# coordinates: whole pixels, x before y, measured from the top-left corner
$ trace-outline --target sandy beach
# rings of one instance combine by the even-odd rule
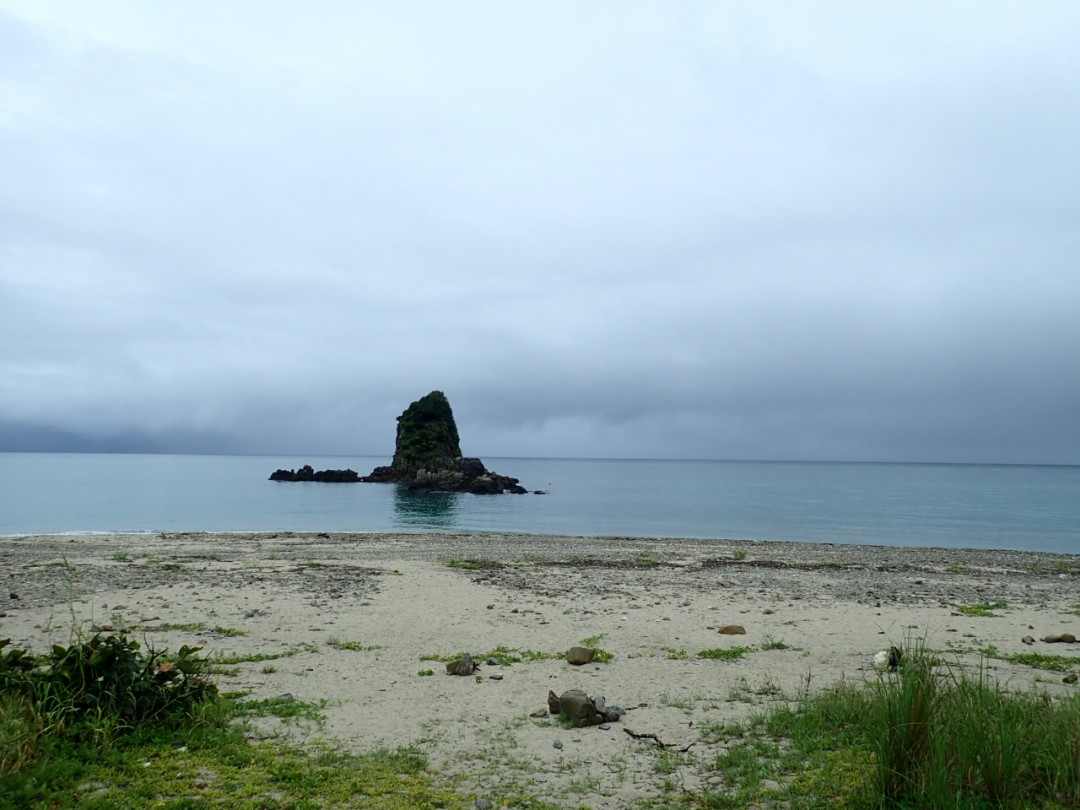
[[[496,800],[515,787],[564,806],[623,807],[677,788],[695,790],[722,777],[707,767],[720,746],[703,729],[745,718],[771,704],[845,680],[876,679],[874,652],[918,641],[958,665],[975,667],[986,650],[993,675],[1013,689],[1075,690],[1060,673],[1007,662],[1003,656],[1034,651],[1080,658],[1078,645],[1041,641],[1047,634],[1080,633],[1080,556],[1014,552],[719,541],[517,536],[264,533],[14,537],[0,538],[0,637],[39,652],[79,631],[125,628],[156,649],[198,644],[210,655],[245,659],[217,678],[222,690],[326,703],[324,727],[262,720],[259,731],[329,739],[350,750],[416,745],[439,772],[462,776],[462,789]],[[576,687],[629,710],[608,728],[566,728],[543,715],[549,690],[559,693]],[[575,667],[559,656],[582,643],[611,653],[610,660]],[[471,652],[481,665],[472,677],[445,675],[445,658]],[[744,647],[741,658],[715,661],[698,653]],[[990,616],[968,615],[974,605],[996,605]],[[728,625],[741,625],[745,634],[720,634]]]

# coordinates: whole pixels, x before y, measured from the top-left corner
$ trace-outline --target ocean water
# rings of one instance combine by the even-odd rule
[[[267,476],[279,467],[351,468],[364,475],[388,457],[317,457],[0,453],[0,535],[59,533],[215,531],[295,531],[507,533],[776,540],[1080,553],[1080,467],[915,464],[585,460],[486,458],[487,466],[547,495],[481,496],[462,494],[415,494],[395,485],[270,482]]]

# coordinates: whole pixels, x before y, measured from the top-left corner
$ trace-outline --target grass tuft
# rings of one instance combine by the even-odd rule
[[[746,654],[754,651],[754,647],[744,646],[734,646],[736,647],[709,649],[700,651],[697,655],[700,658],[711,660],[729,661],[741,659]]]

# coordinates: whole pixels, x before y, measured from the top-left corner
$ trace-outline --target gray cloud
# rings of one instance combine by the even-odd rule
[[[1072,41],[1080,16],[1074,3],[917,5],[895,12],[846,3],[744,7],[725,4],[319,4],[186,4],[177,7],[0,1],[0,357],[0,442],[10,449],[98,448],[301,453],[389,453],[395,417],[410,401],[436,387],[448,392],[469,451],[489,455],[860,459],[1080,463],[1078,348],[1080,180],[1080,60]]]

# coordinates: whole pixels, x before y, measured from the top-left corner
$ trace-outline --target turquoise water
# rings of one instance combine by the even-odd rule
[[[269,482],[266,478],[278,467],[352,468],[364,475],[388,457],[321,457],[44,454],[0,453],[0,534],[211,531],[501,532],[547,534],[746,539],[1030,550],[1080,553],[1080,467],[765,462],[484,459],[490,468],[549,494],[520,496],[418,495],[392,485]]]

